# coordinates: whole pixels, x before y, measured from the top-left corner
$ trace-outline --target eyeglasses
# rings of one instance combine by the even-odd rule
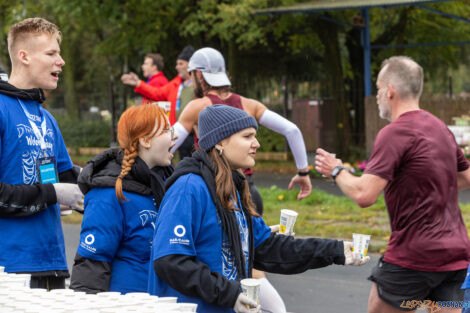
[[[167,133],[170,132],[171,138],[173,141],[174,137],[175,131],[173,127],[170,127],[167,129],[162,130],[162,132],[160,135],[164,134],[162,133]]]

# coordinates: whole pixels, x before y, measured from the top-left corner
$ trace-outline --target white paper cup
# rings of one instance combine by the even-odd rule
[[[294,225],[297,217],[298,213],[294,211],[286,209],[282,209],[281,211],[280,222],[280,226],[279,233],[282,234],[287,235],[289,236],[293,234]]]
[[[251,278],[240,280],[242,291],[245,295],[258,304],[259,304],[260,283],[259,280]]]
[[[368,248],[370,241],[371,235],[359,234],[353,233],[353,252],[359,252],[361,256],[361,258],[363,258],[367,256]]]

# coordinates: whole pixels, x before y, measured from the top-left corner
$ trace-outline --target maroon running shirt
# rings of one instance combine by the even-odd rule
[[[466,269],[470,261],[470,243],[458,203],[457,172],[466,170],[469,165],[453,136],[444,123],[428,112],[421,110],[405,112],[392,123],[382,129],[377,136],[370,159],[365,171],[366,174],[373,174],[389,181],[384,191],[392,231],[384,261],[414,270],[436,272]]]

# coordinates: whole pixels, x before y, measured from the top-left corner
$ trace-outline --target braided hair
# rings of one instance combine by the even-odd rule
[[[148,104],[133,106],[127,109],[122,115],[118,123],[118,129],[117,136],[120,146],[124,152],[122,163],[121,172],[117,179],[115,184],[116,196],[119,201],[126,201],[122,191],[122,186],[124,178],[131,170],[139,151],[139,139],[144,137],[149,140],[156,135],[159,129],[164,129],[170,126],[164,111],[154,103],[150,103]]]

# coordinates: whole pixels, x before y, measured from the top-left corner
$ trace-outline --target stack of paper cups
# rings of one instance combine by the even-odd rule
[[[287,235],[289,236],[293,234],[294,225],[297,217],[298,213],[294,211],[286,209],[282,209],[281,211],[280,224],[280,228],[279,232],[282,234]]]

